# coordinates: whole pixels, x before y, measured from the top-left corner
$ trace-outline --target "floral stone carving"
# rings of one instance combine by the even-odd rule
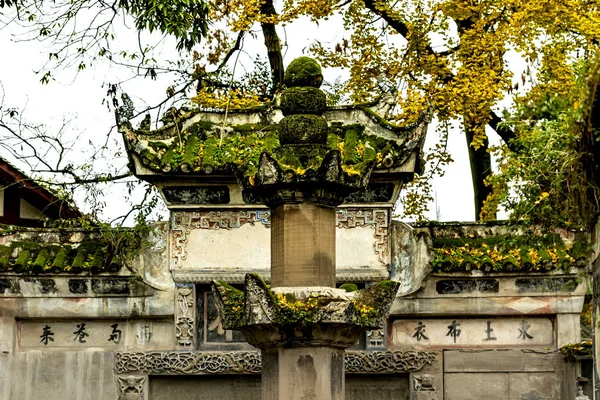
[[[283,345],[288,346],[324,345],[340,347],[348,347],[355,343],[360,333],[369,329],[379,329],[384,327],[399,284],[392,281],[383,281],[368,288],[349,293],[342,289],[328,288],[291,288],[281,287],[272,290],[257,274],[246,274],[245,292],[236,289],[224,282],[212,282],[216,300],[223,315],[223,324],[226,329],[235,329],[244,333],[249,343],[260,348]]]
[[[227,374],[261,374],[262,366],[261,353],[256,351],[202,352],[173,351],[175,352],[150,352],[146,353],[124,352],[115,352],[115,371],[120,374],[145,374],[149,375],[172,374],[178,375]],[[345,364],[345,372],[351,374],[390,374],[416,372],[433,363],[436,359],[436,352],[414,351],[346,351],[344,356]]]

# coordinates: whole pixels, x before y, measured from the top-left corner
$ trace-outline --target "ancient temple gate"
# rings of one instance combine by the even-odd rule
[[[409,226],[392,219],[392,209],[403,183],[413,178],[427,122],[400,129],[382,120],[365,106],[326,108],[311,87],[295,87],[299,96],[283,97],[282,107],[231,111],[223,125],[224,112],[196,111],[153,132],[135,130],[123,120],[121,125],[135,175],[155,183],[171,211],[169,223],[157,224],[142,247],[125,260],[106,251],[106,238],[90,231],[11,231],[0,237],[0,397],[8,399],[261,399],[261,381],[282,371],[264,369],[267,363],[241,332],[226,327],[244,328],[254,344],[279,351],[282,340],[302,354],[296,361],[313,355],[314,344],[331,349],[322,364],[337,357],[338,364],[311,376],[312,366],[300,366],[297,373],[314,382],[344,364],[346,399],[575,399],[576,380],[586,389],[585,372],[579,364],[566,363],[558,348],[580,340],[580,315],[586,294],[587,238],[565,233],[547,238],[507,225],[451,224]],[[280,288],[291,280],[294,286],[337,286],[350,283],[368,289],[389,278],[400,284],[387,321],[367,299],[357,298],[351,284],[342,289],[315,289],[307,295]],[[347,329],[314,332],[309,340],[305,331],[285,330],[272,321],[291,326],[307,317],[311,323],[347,325]],[[302,125],[305,135],[281,140],[282,111]],[[336,191],[318,185],[323,179],[319,165],[339,166],[337,172],[325,175]],[[312,386],[295,393],[293,399],[321,399]],[[222,299],[216,298],[210,284],[219,280]],[[349,190],[370,177],[366,191]],[[330,314],[318,314],[318,308],[333,304]],[[42,265],[33,275],[22,265]],[[251,188],[272,189],[267,198]],[[325,205],[332,208],[326,215],[313,205]],[[251,295],[249,311],[239,300]],[[306,143],[317,140],[317,148],[309,151]],[[287,190],[294,185],[305,185],[302,191]],[[232,174],[230,166],[248,166]],[[284,206],[298,211],[289,218]],[[302,256],[285,259],[290,250]],[[273,291],[263,285],[262,279],[273,284]],[[327,141],[318,143],[318,138],[327,132]],[[272,260],[282,268],[273,273]],[[271,242],[275,231],[281,240]]]

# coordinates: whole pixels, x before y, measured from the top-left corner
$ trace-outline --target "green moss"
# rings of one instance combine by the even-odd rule
[[[339,288],[344,290],[347,292],[354,292],[358,290],[358,288],[356,284],[350,283],[343,283]]]
[[[323,77],[321,67],[316,60],[312,59],[313,58],[303,56],[295,59],[289,64],[285,72],[284,78],[284,82],[287,87],[309,86],[318,88],[322,85]]]
[[[100,272],[103,268],[104,260],[104,253],[102,249],[98,248],[93,255],[92,259],[90,263],[90,268],[92,272],[92,273],[96,273]]]
[[[288,116],[298,114],[309,114],[322,115],[327,108],[326,97],[325,93],[319,89],[311,87],[296,87],[285,90],[281,97],[281,105],[280,105],[283,115]]]
[[[0,245],[0,270],[6,270],[8,266],[11,254],[12,254],[12,248],[8,246]]]
[[[32,269],[33,273],[38,273],[46,269],[46,265],[48,261],[49,255],[49,251],[46,249],[42,249],[38,254],[33,264]]]
[[[365,128],[358,124],[344,125],[340,123],[332,123],[330,128],[322,117],[313,114],[287,116],[277,125],[246,124],[227,127],[228,131],[226,135],[221,136],[222,127],[207,123],[193,124],[167,146],[163,141],[160,146],[152,145],[153,152],[148,149],[139,152],[145,158],[144,163],[150,168],[163,172],[195,172],[209,173],[234,171],[248,178],[256,174],[261,153],[266,152],[273,157],[283,171],[290,169],[302,175],[308,169],[318,169],[325,153],[321,147],[315,147],[313,155],[306,152],[295,157],[280,144],[322,143],[326,149],[340,151],[344,171],[348,177],[359,177],[374,166],[378,168],[389,168],[381,162],[388,154],[393,161],[391,167],[398,166],[403,160],[404,150],[392,142],[378,137],[365,134]]]
[[[85,249],[80,247],[77,251],[76,255],[71,264],[72,268],[77,270],[82,268],[85,258],[86,254]]]
[[[160,141],[149,141],[148,144],[148,146],[152,148],[154,151],[165,150],[169,148],[169,146],[167,143]]]
[[[593,354],[593,345],[592,340],[585,340],[578,343],[573,343],[565,345],[560,348],[560,351],[563,355],[566,361],[570,363],[577,363],[582,358],[592,358]]]
[[[204,121],[200,121],[191,125],[185,129],[184,134],[186,135],[195,136],[202,140],[206,140],[207,132],[209,132],[213,129],[215,125],[211,122]]]
[[[62,247],[55,257],[53,263],[52,261],[52,266],[55,272],[60,272],[65,266],[65,262],[67,257],[69,253],[69,249],[65,247]]]
[[[28,264],[30,257],[31,252],[28,250],[21,250],[21,251],[14,264],[14,270],[18,272],[22,272],[26,270],[28,266]]]
[[[186,164],[191,167],[197,164],[200,156],[201,156],[201,152],[200,152],[202,145],[201,139],[197,135],[193,135],[188,138],[183,148],[183,153],[180,160],[181,164]]]
[[[325,144],[327,139],[328,131],[328,126],[325,118],[318,115],[310,114],[297,114],[284,117],[279,123],[278,129],[280,144]]]
[[[576,242],[572,247],[568,247],[557,235],[502,235],[494,237],[457,239],[434,239],[434,252],[433,269],[438,272],[463,271],[474,269],[480,269],[488,271],[505,272],[529,271],[536,272],[542,272],[557,269],[562,269],[566,270],[575,264],[580,266],[586,262],[590,249],[587,242]],[[576,253],[581,261],[577,262]]]
[[[219,281],[220,289],[219,291],[221,300],[224,308],[221,312],[224,320],[224,325],[228,327],[240,327],[243,325],[245,306],[245,296],[244,292],[233,287],[224,281]]]

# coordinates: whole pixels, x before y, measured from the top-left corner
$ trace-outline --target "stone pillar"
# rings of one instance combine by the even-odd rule
[[[283,204],[275,208],[272,213],[271,270],[271,282],[273,287],[280,287],[335,286],[335,208],[321,206],[309,203],[301,204]]]
[[[223,316],[223,324],[226,329],[237,329],[244,333],[249,343],[261,349],[263,364],[261,383],[263,400],[344,400],[344,349],[353,345],[365,329],[383,329],[399,284],[389,281],[352,293],[335,288],[336,218],[335,209],[349,193],[366,187],[375,162],[366,162],[360,168],[347,172],[341,158],[343,145],[333,148],[327,143],[330,130],[323,114],[326,109],[326,96],[319,88],[323,78],[320,66],[312,59],[302,57],[292,62],[285,73],[286,90],[281,97],[281,109],[284,116],[278,125],[280,148],[261,154],[256,173],[251,179],[243,179],[242,184],[271,208],[271,288],[259,276],[247,274],[243,293],[223,282],[213,282],[213,290]]]
[[[279,348],[263,350],[262,355],[263,364],[261,394],[261,400],[344,400],[344,350],[330,347],[303,347],[301,348]]]

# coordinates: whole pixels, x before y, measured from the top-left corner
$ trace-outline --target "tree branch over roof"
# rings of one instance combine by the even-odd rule
[[[377,7],[376,2],[379,0],[364,0],[364,3],[367,9],[379,16],[392,28],[400,34],[405,40],[410,41],[410,31],[408,25],[391,15],[384,7]],[[489,111],[489,121],[488,125],[497,132],[497,133],[511,150],[515,150],[513,145],[511,145],[511,140],[515,137],[515,133],[509,128],[505,126],[501,126],[502,119],[491,109]],[[444,57],[453,53],[457,50],[460,45],[446,51],[436,52],[429,43],[424,46],[426,52],[437,57]],[[457,25],[461,29],[466,29],[465,21],[455,21]],[[454,77],[453,73],[447,79],[451,81]]]

